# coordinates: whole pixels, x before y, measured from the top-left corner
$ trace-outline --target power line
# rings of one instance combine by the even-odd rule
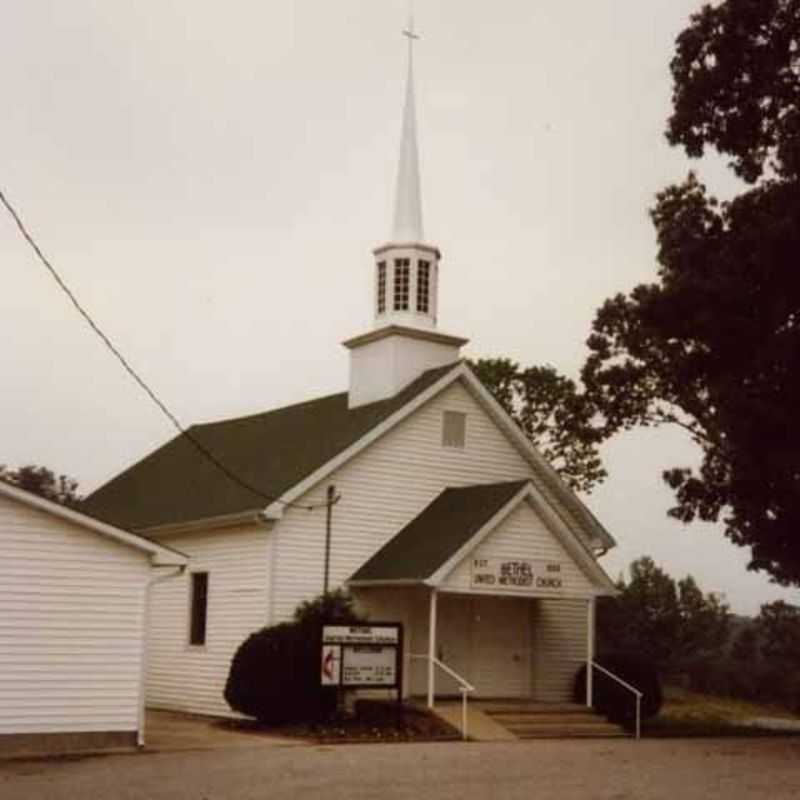
[[[155,392],[134,369],[124,356],[94,320],[44,254],[39,246],[25,226],[16,210],[0,188],[0,201],[12,217],[17,227],[40,261],[75,308],[94,332],[127,372],[175,428],[183,436],[207,459],[231,480],[243,488],[257,495],[268,502],[276,502],[287,507],[294,507],[310,510],[320,507],[329,507],[333,501],[329,499],[324,503],[313,505],[304,505],[283,500],[277,496],[266,493],[241,477],[230,469],[184,427],[176,416],[158,396]]]

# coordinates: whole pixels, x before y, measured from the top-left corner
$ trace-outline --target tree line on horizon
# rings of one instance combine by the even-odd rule
[[[614,653],[629,653],[646,659],[655,666],[665,683],[682,685],[700,692],[764,703],[778,704],[800,714],[800,607],[779,600],[762,605],[757,617],[734,616],[721,596],[704,592],[690,575],[676,581],[649,557],[643,556],[630,564],[628,581],[621,575],[616,584],[618,596],[598,598],[596,630],[598,657]]]

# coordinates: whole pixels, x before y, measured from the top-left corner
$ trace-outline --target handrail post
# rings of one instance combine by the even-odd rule
[[[437,615],[437,589],[432,587],[430,597],[429,620],[428,665],[428,693],[427,704],[430,709],[434,708],[435,688],[436,633]]]
[[[438,667],[459,683],[459,688],[462,696],[461,725],[462,739],[468,740],[468,709],[467,702],[469,693],[475,691],[475,687],[473,686],[451,668],[434,656],[419,654],[409,653],[409,659],[420,659],[427,660],[429,666],[429,670]],[[434,708],[430,698],[429,697],[429,707]]]
[[[642,692],[613,673],[598,663],[592,661],[591,666],[597,669],[602,673],[606,675],[635,695],[635,706],[636,710],[635,727],[635,736],[637,740],[641,738],[641,700],[643,696]]]
[[[587,619],[587,656],[586,679],[586,704],[588,708],[593,708],[593,676],[595,628],[595,601],[594,597],[588,598]]]
[[[641,707],[641,694],[636,694],[636,740],[640,739],[641,725],[640,718],[641,720],[641,715],[640,711]]]

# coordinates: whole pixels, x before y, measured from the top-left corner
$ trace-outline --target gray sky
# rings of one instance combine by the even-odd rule
[[[371,248],[388,236],[403,95],[405,0],[227,0],[152,0],[135,4],[118,0],[28,0],[8,6],[0,35],[2,185],[64,277],[123,352],[186,424],[250,413],[346,388],[347,357],[339,342],[371,325]],[[606,297],[654,277],[655,235],[646,213],[658,189],[683,177],[691,164],[662,138],[671,90],[668,66],[674,40],[700,0],[499,0],[491,4],[453,0],[417,0],[417,93],[426,235],[443,250],[440,329],[471,337],[468,356],[509,356],[525,364],[550,363],[576,377],[594,312]],[[75,476],[88,491],[172,435],[172,430],[77,316],[21,240],[8,217],[0,218],[0,463],[41,463]],[[706,591],[724,591],[734,610],[753,614],[763,601],[800,598],[745,570],[746,553],[727,543],[715,526],[684,526],[665,517],[671,495],[659,479],[663,468],[697,462],[694,447],[677,432],[643,430],[614,439],[604,450],[611,477],[588,501],[621,545],[603,561],[612,576],[639,554],[649,553],[676,577],[691,571]],[[738,188],[719,161],[709,159],[693,167],[723,198]]]

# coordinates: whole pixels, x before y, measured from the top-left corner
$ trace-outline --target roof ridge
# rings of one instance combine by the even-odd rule
[[[192,430],[221,424],[247,420],[265,416],[278,412],[284,412],[294,408],[300,408],[324,401],[348,395],[348,391],[341,391],[282,406],[278,406],[264,411],[238,416],[222,418],[206,422],[194,423],[189,426],[188,430]],[[458,359],[453,362],[426,370],[406,386],[399,390],[394,396],[366,403],[358,408],[366,408],[380,404],[391,402],[425,376],[434,371],[448,371],[466,360]]]

